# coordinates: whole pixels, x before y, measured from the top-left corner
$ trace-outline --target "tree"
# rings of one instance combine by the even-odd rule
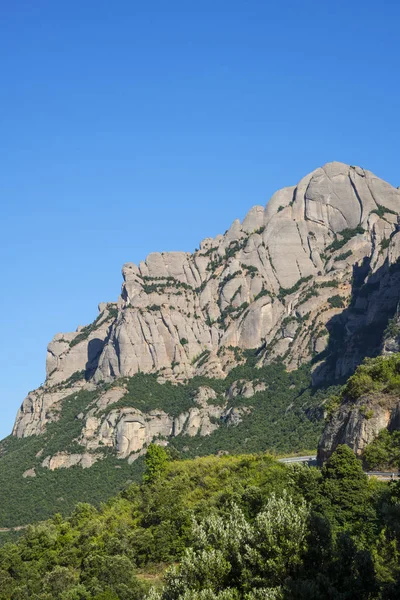
[[[369,501],[371,496],[368,484],[368,477],[364,474],[361,463],[356,457],[353,451],[347,445],[340,445],[323,466],[322,473],[321,499],[325,510],[332,524],[339,527],[350,526],[354,533],[359,532],[367,521],[367,516],[373,518],[373,507]]]
[[[179,566],[172,566],[166,574],[166,585],[160,597],[161,600],[230,600],[238,598],[249,600],[280,600],[285,580],[293,575],[300,563],[305,548],[307,532],[308,509],[304,501],[295,502],[285,493],[279,498],[272,493],[265,506],[256,517],[255,522],[251,524],[237,505],[233,505],[229,516],[211,515],[200,522],[194,522],[192,534],[194,541],[194,546],[186,550]],[[149,600],[154,600],[151,595]]]
[[[73,587],[77,582],[77,575],[70,570],[66,567],[61,566],[57,565],[45,578],[44,583],[44,589],[50,593],[53,598],[60,598],[61,594],[67,590]]]
[[[145,461],[145,471],[143,477],[143,481],[146,483],[152,483],[162,475],[165,471],[167,467],[168,459],[168,455],[164,448],[158,445],[154,444],[150,444],[147,450]]]

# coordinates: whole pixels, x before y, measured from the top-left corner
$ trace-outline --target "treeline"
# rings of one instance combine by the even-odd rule
[[[0,600],[73,600],[278,600],[393,600],[400,596],[400,487],[398,483],[383,484],[367,478],[354,454],[345,446],[339,447],[322,469],[282,465],[268,454],[214,457],[172,462],[163,448],[151,445],[147,454],[145,475],[141,484],[134,484],[99,509],[80,503],[68,519],[55,515],[51,520],[29,528],[24,536],[0,549]]]

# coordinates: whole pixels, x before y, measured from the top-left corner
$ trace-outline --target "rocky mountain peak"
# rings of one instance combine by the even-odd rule
[[[314,381],[342,377],[353,370],[366,352],[373,351],[373,341],[359,342],[366,331],[393,315],[398,300],[395,265],[400,254],[398,223],[400,192],[368,171],[333,161],[310,173],[295,186],[284,188],[275,193],[265,207],[253,206],[242,222],[235,220],[225,234],[203,240],[195,252],[154,252],[137,265],[129,262],[122,267],[123,282],[119,301],[99,304],[99,316],[93,323],[74,332],[56,335],[48,346],[46,384],[26,397],[18,414],[13,433],[20,438],[43,432],[49,422],[57,420],[64,398],[79,390],[96,390],[99,386],[142,373],[156,374],[158,382],[183,383],[198,375],[221,380],[237,365],[243,363],[248,350],[257,349],[256,359],[259,366],[281,359],[290,371],[313,359]],[[117,412],[97,423],[98,431],[109,431],[113,445],[136,449],[150,440],[156,430],[150,427],[145,436],[142,427],[122,424],[162,418],[124,410],[119,398]],[[217,408],[196,408],[197,431],[207,435],[211,430],[206,418],[225,418],[231,408],[226,403]],[[162,416],[164,431],[187,431],[177,417]],[[90,439],[100,440],[97,432]]]

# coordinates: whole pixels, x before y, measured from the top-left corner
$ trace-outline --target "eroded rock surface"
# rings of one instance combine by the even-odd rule
[[[83,468],[89,468],[102,456],[99,454],[85,452],[81,454],[77,453],[70,454],[67,452],[59,452],[53,456],[47,456],[41,464],[42,467],[47,468],[53,471],[60,468],[69,468],[73,466],[80,466]]]

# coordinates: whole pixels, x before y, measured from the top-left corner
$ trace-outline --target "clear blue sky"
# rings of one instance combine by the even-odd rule
[[[395,185],[400,185],[399,152],[400,137],[399,116],[399,39],[400,3],[396,0],[311,1],[305,0],[231,0],[171,1],[17,0],[2,2],[0,26],[1,73],[0,148],[1,172],[0,301],[1,329],[0,438],[10,433],[16,411],[27,392],[43,382],[47,344],[56,332],[71,330],[96,318],[98,302],[116,300],[120,291],[122,263],[142,260],[150,251],[193,250],[202,238],[223,232],[236,217],[242,218],[253,204],[265,204],[276,189],[296,183],[303,175],[332,159],[366,167]]]

